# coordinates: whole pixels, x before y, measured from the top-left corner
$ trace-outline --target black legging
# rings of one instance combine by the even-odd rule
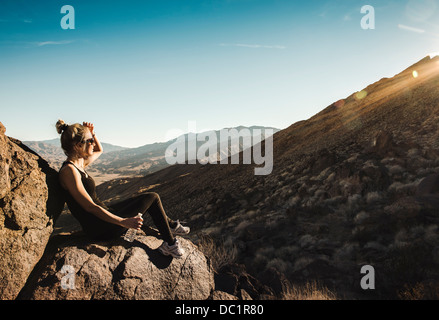
[[[156,192],[148,192],[122,201],[112,205],[111,206],[109,211],[121,217],[127,218],[128,217],[133,217],[140,213],[144,215],[147,211],[150,215],[154,223],[158,229],[164,241],[171,245],[175,243],[175,239],[170,229],[170,224],[174,226],[175,222],[168,217],[165,212],[159,196]],[[104,237],[118,236],[127,229],[125,228],[122,229],[118,228],[114,228],[114,230],[107,230],[101,235]]]

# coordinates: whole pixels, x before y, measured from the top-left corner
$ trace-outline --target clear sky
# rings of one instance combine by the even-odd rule
[[[86,121],[93,122],[102,141],[128,147],[167,140],[169,133],[174,130],[188,131],[188,121],[195,121],[197,131],[243,125],[264,125],[283,129],[298,121],[307,119],[332,103],[351,94],[384,77],[391,77],[430,53],[439,51],[439,0],[358,1],[354,0],[309,1],[277,0],[116,0],[107,1],[63,0],[0,0],[0,120],[7,128],[7,135],[23,140],[44,140],[58,137],[54,125],[59,117],[70,123]],[[60,13],[63,4],[74,7],[75,29],[64,30],[59,23],[66,14]],[[362,29],[363,5],[372,5],[375,10],[375,29]]]

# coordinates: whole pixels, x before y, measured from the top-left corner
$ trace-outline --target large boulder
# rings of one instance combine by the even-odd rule
[[[49,166],[47,162],[33,152],[19,141],[5,136],[5,128],[0,122],[0,258],[0,299],[5,300],[15,299],[36,264],[40,260],[53,229],[55,221],[61,212],[64,205],[64,201],[59,188],[57,172]]]
[[[158,300],[204,300],[210,297],[214,289],[214,272],[210,263],[202,252],[191,242],[182,238],[178,238],[186,252],[181,259],[175,259],[162,255],[157,249],[162,242],[156,237],[142,233],[136,236],[136,240],[131,243],[127,242],[120,238],[105,242],[91,242],[79,234],[75,235],[60,235],[53,237],[48,246],[46,253],[18,299],[47,300]]]

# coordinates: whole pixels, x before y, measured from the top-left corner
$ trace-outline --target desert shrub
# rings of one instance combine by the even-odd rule
[[[351,212],[356,212],[361,208],[362,198],[360,194],[355,194],[350,196],[349,195],[347,203]]]
[[[437,232],[439,227],[436,225],[430,225],[426,226],[422,225],[416,225],[406,229],[407,228],[402,228],[396,233],[394,242],[396,246],[397,245],[401,246],[410,244],[417,240],[421,240],[430,245],[434,246],[438,243],[439,237]]]
[[[362,187],[358,178],[350,177],[351,178],[346,178],[339,181],[338,184],[340,190],[345,197],[354,194],[361,192]]]
[[[389,186],[388,191],[391,196],[396,197],[408,196],[412,195],[416,193],[416,190],[421,180],[422,179],[419,179],[408,183],[404,183],[397,181],[394,182]]]
[[[388,253],[388,258],[385,264],[385,273],[391,282],[397,285],[407,284],[408,285],[412,285],[423,280],[428,273],[428,270],[434,267],[430,246],[422,240],[410,244],[391,247]]]
[[[435,282],[433,283],[417,283],[411,286],[405,285],[403,289],[398,292],[398,297],[402,300],[439,300],[439,283]]]
[[[273,268],[282,273],[284,273],[291,267],[289,263],[279,258],[274,258],[267,263],[266,268],[268,269]]]
[[[284,259],[291,260],[300,252],[300,248],[298,246],[294,245],[286,245],[288,246],[283,246],[276,250],[275,253],[275,257]]]
[[[417,157],[420,156],[421,153],[419,149],[415,148],[412,148],[407,151],[407,156],[411,158],[413,157]]]
[[[235,245],[225,245],[224,241],[219,241],[215,242],[212,237],[206,234],[202,233],[198,234],[199,239],[198,244],[199,249],[204,255],[210,259],[212,266],[214,270],[220,270],[222,267],[235,262],[237,257],[237,249]]]
[[[345,243],[342,247],[337,249],[334,254],[333,257],[333,263],[339,267],[343,267],[347,264],[353,261],[355,261],[357,254],[359,250],[359,245],[356,243]]]
[[[343,202],[344,198],[345,197],[339,196],[333,196],[335,197],[331,197],[322,201],[322,205],[325,206],[336,206]]]
[[[341,216],[344,217],[345,221],[350,223],[352,222],[354,218],[363,207],[364,206],[363,199],[360,194],[353,194],[355,195],[348,196],[347,200],[343,203],[340,203],[335,210],[336,214]]]
[[[392,165],[387,167],[390,174],[393,175],[402,173],[406,170],[399,165]]]
[[[378,241],[384,243],[388,243],[392,241],[398,229],[397,225],[398,221],[397,217],[391,215],[381,211],[377,211],[373,212],[368,212],[369,217],[360,219],[361,223],[357,224],[352,230],[349,241],[354,242],[358,242],[359,245],[362,246],[369,242],[374,241]]]
[[[262,254],[258,253],[256,253],[256,254],[252,260],[251,261],[252,268],[255,270],[265,270],[269,260],[267,257]]]
[[[364,211],[360,211],[354,218],[354,223],[359,224],[361,224],[370,217],[370,214]]]
[[[373,249],[377,251],[385,252],[387,249],[387,247],[380,243],[376,241],[373,241],[366,243],[364,246],[365,249]]]
[[[378,192],[374,192],[376,191],[367,193],[366,197],[366,201],[368,205],[373,204],[378,202],[382,200],[382,195]]]
[[[294,271],[300,270],[301,269],[305,267],[310,264],[310,263],[314,261],[314,259],[310,257],[304,256],[297,258],[294,263],[293,270]]]
[[[316,242],[316,240],[312,235],[308,234],[301,236],[298,242],[299,246],[302,248],[308,248],[314,246]]]
[[[234,233],[239,233],[243,232],[246,228],[252,224],[253,223],[247,220],[243,220],[245,221],[241,221],[236,227],[235,226]]]
[[[250,258],[251,262],[251,266],[253,270],[258,270],[258,272],[262,271],[266,269],[269,262],[274,259],[276,251],[274,247],[269,245],[264,245],[266,246],[259,247],[256,251],[254,257]]]

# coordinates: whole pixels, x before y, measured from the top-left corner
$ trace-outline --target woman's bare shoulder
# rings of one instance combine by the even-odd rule
[[[75,179],[79,174],[73,164],[68,163],[64,165],[63,166],[59,171],[59,176],[62,180],[67,179]]]
[[[73,164],[69,163],[63,163],[62,167],[60,168],[59,173],[70,171],[72,171],[74,168]]]

